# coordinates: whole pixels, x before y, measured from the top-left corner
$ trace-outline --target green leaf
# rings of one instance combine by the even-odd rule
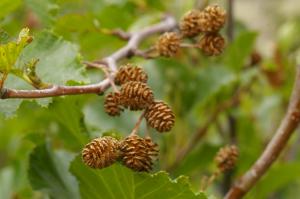
[[[233,42],[233,43],[229,45],[226,51],[224,59],[225,64],[232,68],[236,69],[237,70],[241,69],[244,65],[247,58],[249,56],[253,49],[254,44],[257,36],[257,33],[253,32],[242,32]]]
[[[235,73],[227,68],[222,66],[209,66],[199,71],[198,76],[198,80],[197,84],[200,85],[196,88],[201,91],[198,95],[198,101],[201,103],[208,100],[213,96],[220,91],[225,87],[232,84],[237,81],[237,77]]]
[[[155,199],[159,198],[168,199],[204,199],[207,197],[202,193],[196,194],[191,191],[190,186],[186,177],[182,176],[174,180],[171,180],[168,174],[162,171],[155,174],[140,173],[134,172],[127,168],[117,163],[107,168],[101,170],[97,170],[89,168],[83,164],[81,158],[78,156],[71,164],[70,170],[77,178],[79,182],[82,199],[102,198],[109,199],[115,199],[119,198],[126,199],[132,199],[136,198],[143,199]]]
[[[48,193],[52,198],[59,199],[65,199],[67,198],[80,199],[77,187],[77,183],[74,177],[70,174],[68,170],[69,164],[73,156],[69,153],[61,151],[52,152],[49,144],[44,144],[35,148],[35,149],[30,156],[29,177],[30,182],[33,188],[38,190],[42,190]]]
[[[0,18],[2,18],[6,16],[11,12],[15,10],[21,5],[22,1],[20,0],[1,0],[0,3]]]
[[[82,111],[84,101],[82,99],[85,97],[77,96],[68,96],[70,97],[60,98],[56,99],[54,102],[49,108],[50,115],[61,125],[61,132],[59,135],[60,137],[68,147],[76,150],[80,150],[88,141],[88,138],[83,120],[83,116]]]
[[[13,41],[6,44],[0,46],[0,73],[5,74],[12,72],[12,70],[17,70],[15,67],[15,65],[23,49],[31,42],[32,38],[33,37],[29,36],[29,29],[27,28],[23,28],[20,33],[17,41]]]
[[[63,40],[62,38],[55,35],[48,31],[44,31],[37,35],[33,42],[23,51],[21,57],[18,61],[18,65],[22,66],[27,63],[34,59],[38,59],[37,67],[36,71],[39,77],[45,82],[50,83],[61,84],[65,84],[71,80],[82,81],[86,81],[82,74],[84,70],[80,62],[80,57],[77,46],[69,42]]]

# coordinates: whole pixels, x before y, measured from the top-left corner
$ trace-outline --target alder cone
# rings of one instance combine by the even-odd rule
[[[94,139],[86,145],[82,151],[82,158],[84,163],[88,166],[92,168],[96,168],[99,169],[107,167],[111,165],[116,162],[116,161],[119,157],[119,141],[112,137],[106,136],[104,137]]]
[[[115,78],[115,84],[117,85],[121,85],[127,82],[132,81],[136,81],[146,83],[148,79],[148,77],[146,73],[141,67],[129,64],[128,64],[121,66],[118,71]]]
[[[111,92],[105,97],[104,104],[104,109],[107,114],[111,116],[119,116],[123,109],[120,104],[121,102],[121,97],[119,92],[114,92],[116,93]]]
[[[156,44],[156,49],[161,56],[169,57],[173,57],[174,56],[178,53],[180,49],[180,45],[181,39],[180,35],[175,32],[167,32],[160,36]]]
[[[217,5],[212,5],[207,7],[200,13],[199,20],[199,25],[202,32],[217,32],[224,26],[226,19],[226,11],[219,6]]]
[[[144,138],[142,138],[137,135],[131,135],[126,138],[121,144],[120,149],[122,153],[122,161],[124,165],[136,171],[142,172],[143,171],[148,172],[152,170],[153,163],[154,161],[157,157],[159,152],[157,148],[159,146],[155,143],[154,143],[150,137]]]
[[[126,108],[128,108],[131,110],[141,110],[147,108],[153,101],[154,100],[154,96],[152,91],[150,87],[146,84],[141,82],[132,81],[124,84],[122,86],[120,91],[121,95],[121,101],[122,105]]]
[[[227,146],[220,149],[217,154],[215,158],[215,161],[220,171],[224,172],[232,169],[235,167],[239,154],[237,147],[234,145],[230,145],[232,146]]]
[[[210,56],[215,56],[220,55],[223,51],[225,47],[225,40],[220,34],[216,33],[209,33],[202,36],[198,44],[198,46],[202,51],[205,55]]]
[[[166,132],[171,130],[174,125],[175,121],[175,117],[173,112],[169,106],[165,103],[162,101],[155,101],[146,109],[145,116],[146,120],[149,125],[150,126],[160,132]]]
[[[186,13],[185,13],[180,21],[179,26],[181,33],[184,37],[194,37],[198,35],[201,31],[200,22],[200,11],[198,10],[191,10]]]

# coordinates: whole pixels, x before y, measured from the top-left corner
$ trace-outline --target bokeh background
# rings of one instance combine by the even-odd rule
[[[205,57],[196,49],[185,49],[175,58],[159,58],[152,60],[134,58],[120,63],[134,62],[142,66],[149,73],[149,85],[153,88],[156,98],[166,101],[173,109],[176,115],[176,124],[171,132],[161,135],[153,131],[152,136],[160,145],[160,160],[154,171],[167,170],[173,178],[183,174],[189,176],[193,190],[198,191],[203,177],[208,176],[215,170],[214,155],[220,147],[233,143],[238,146],[241,155],[235,170],[219,177],[208,189],[208,193],[218,198],[224,194],[234,179],[243,174],[257,158],[274,133],[286,109],[294,79],[296,65],[300,63],[300,0],[240,0],[234,2],[234,38],[231,42],[227,39],[227,47],[222,55],[217,57]],[[0,100],[0,199],[49,198],[49,191],[45,185],[58,183],[51,173],[44,172],[48,179],[47,183],[37,180],[34,160],[31,155],[37,145],[45,142],[50,143],[49,149],[68,165],[89,139],[106,134],[124,136],[131,131],[140,113],[125,111],[120,118],[112,118],[106,115],[103,109],[103,96],[87,95],[83,96],[61,97],[34,101],[26,100]],[[134,31],[153,23],[158,22],[165,13],[173,15],[179,20],[184,13],[193,8],[215,3],[227,8],[227,1],[158,0],[0,0],[0,12],[1,44],[16,37],[22,27],[29,27],[34,37],[47,29],[69,42],[66,50],[70,49],[79,60],[94,60],[108,55],[127,43],[114,36],[106,34],[106,30],[120,28],[129,31]],[[260,199],[293,199],[300,194],[300,157],[299,152],[300,136],[298,131],[292,138],[288,146],[275,164],[246,197]],[[79,72],[68,69],[58,69],[49,61],[43,64],[46,68],[37,71],[46,81],[64,83],[61,79],[68,79],[67,85],[100,81],[104,77],[102,72],[94,69]],[[209,124],[207,129],[200,140],[182,160],[176,161],[180,152],[187,144],[194,134],[198,132],[216,112],[216,116]],[[28,88],[24,83],[14,77],[9,77],[7,87]],[[232,99],[241,88],[237,102],[223,110],[217,111],[222,105]],[[158,37],[152,37],[143,42],[142,48],[147,48],[155,42]],[[71,179],[69,183],[74,183],[74,193],[77,188],[73,178],[67,175],[57,174],[63,180]],[[139,133],[146,131],[144,123]],[[226,26],[221,34],[226,37]],[[49,48],[54,47],[49,42]]]

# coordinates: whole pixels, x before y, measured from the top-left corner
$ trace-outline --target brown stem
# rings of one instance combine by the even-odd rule
[[[143,111],[143,112],[140,116],[133,129],[131,133],[129,134],[132,135],[136,135],[138,131],[142,121],[143,121],[145,113],[145,111]]]
[[[227,199],[238,199],[243,197],[257,182],[267,171],[274,162],[278,157],[280,153],[285,147],[290,137],[294,131],[297,127],[300,121],[300,66],[298,66],[297,70],[295,84],[291,96],[289,106],[286,113],[281,122],[275,134],[261,155],[253,165],[231,188],[225,197]]]
[[[110,82],[108,78],[107,78],[96,84],[85,85],[81,86],[64,86],[54,85],[50,88],[43,89],[37,90],[21,90],[11,89],[5,88],[1,90],[0,95],[0,99],[17,98],[41,98],[58,96],[69,95],[87,94],[90,93],[100,94],[110,87]],[[112,54],[102,59],[94,62],[99,63],[103,63],[107,64],[108,68],[110,69],[111,75],[114,79],[114,74],[117,69],[117,61],[127,57],[132,51],[136,50],[141,42],[145,39],[154,34],[168,31],[176,27],[176,20],[170,16],[166,16],[164,20],[161,22],[145,28],[136,32],[132,33],[130,38],[125,46],[121,48]]]

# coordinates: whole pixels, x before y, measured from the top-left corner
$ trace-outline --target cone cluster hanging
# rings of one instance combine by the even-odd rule
[[[160,36],[155,46],[155,48],[159,55],[167,57],[172,57],[176,55],[179,51],[181,47],[189,46],[199,48],[205,55],[210,56],[215,56],[220,55],[223,51],[225,47],[225,39],[218,33],[223,27],[226,21],[226,11],[217,5],[208,5],[205,9],[201,10],[194,9],[189,11],[183,15],[179,23],[179,27],[180,33],[172,32],[165,33]],[[200,39],[194,44],[185,45],[182,42],[184,38],[191,38],[199,36],[200,34]]]
[[[163,101],[155,100],[153,92],[147,84],[148,77],[145,71],[141,67],[130,64],[125,65],[120,67],[116,75],[116,85],[120,86],[120,91],[108,93],[105,98],[104,103],[104,108],[106,113],[111,116],[119,116],[124,109],[127,109],[133,111],[140,110],[144,111],[141,118],[146,120],[148,126],[153,128],[160,132],[166,132],[171,130],[174,125],[175,119],[174,113],[168,105]],[[154,162],[157,158],[159,150],[157,144],[153,142],[150,136],[141,137],[136,134],[137,131],[133,131],[130,135],[123,140],[119,141],[111,137],[104,137],[95,139],[86,145],[82,152],[82,158],[84,163],[91,168],[101,169],[111,165],[116,161],[120,161],[127,167],[135,171],[142,172],[148,172],[152,170]],[[171,51],[174,50],[171,44],[170,47]]]
[[[121,141],[117,140],[113,137],[107,136],[100,138],[96,138],[86,145],[82,151],[82,158],[84,163],[88,166],[95,169],[101,169],[110,166],[119,160],[126,166],[131,169],[135,171],[143,172],[147,172],[151,171],[155,160],[157,159],[158,153],[158,145],[152,141],[150,137],[143,138],[136,135],[131,135]]]
[[[133,111],[144,110],[142,116],[136,124],[131,134],[123,140],[119,141],[111,137],[105,137],[94,139],[83,148],[82,155],[83,161],[88,167],[101,169],[110,166],[116,161],[120,161],[126,166],[136,171],[143,171],[147,172],[151,171],[155,160],[158,155],[158,146],[148,135],[144,138],[137,135],[137,130],[143,118],[146,120],[148,126],[153,128],[159,132],[167,132],[171,130],[175,122],[175,116],[171,108],[165,102],[155,99],[152,89],[147,85],[148,77],[147,73],[140,67],[132,64],[127,64],[120,67],[115,76],[115,84],[120,87],[113,92],[107,94],[104,101],[104,108],[106,113],[111,116],[118,116],[126,109]],[[155,46],[155,50],[160,56],[171,57],[177,55],[181,47],[194,46],[199,48],[208,56],[218,55],[222,53],[225,45],[225,40],[219,33],[220,29],[224,26],[226,15],[225,11],[218,6],[207,6],[203,11],[197,10],[193,10],[186,13],[182,18],[179,25],[180,32],[167,32],[160,36]],[[237,150],[233,145],[220,150],[216,158],[216,162],[220,171],[225,171],[231,169],[235,164],[238,154]],[[195,37],[201,35],[199,42],[195,44],[182,45],[182,40],[185,38]]]
[[[105,111],[108,115],[113,116],[119,116],[124,109],[128,109],[132,111],[145,110],[145,118],[149,126],[155,129],[160,132],[166,132],[171,130],[174,125],[175,119],[174,113],[170,107],[165,103],[163,101],[155,100],[153,92],[151,88],[147,84],[147,80],[148,78],[146,73],[141,67],[130,64],[125,65],[120,67],[116,75],[117,82],[121,87],[119,92],[109,93],[105,98],[104,105]]]
[[[215,158],[215,161],[219,170],[222,172],[225,172],[234,168],[236,164],[239,155],[238,148],[234,145],[230,145],[232,146],[227,146],[220,149],[217,154]]]

